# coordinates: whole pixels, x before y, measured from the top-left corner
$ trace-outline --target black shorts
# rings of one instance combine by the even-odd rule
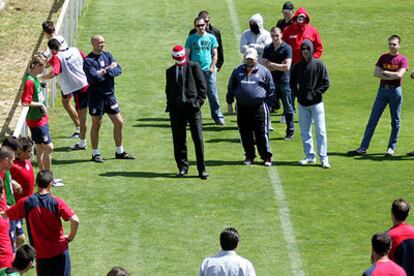
[[[37,275],[63,276],[67,276],[71,275],[71,262],[69,253],[69,249],[66,249],[63,253],[57,256],[51,258],[43,259],[36,259],[36,265]]]
[[[103,116],[105,112],[106,113],[110,115],[118,114],[120,111],[119,106],[114,95],[109,96],[96,98],[88,97],[89,114],[92,116]]]
[[[72,93],[73,97],[74,95],[75,102],[75,106],[77,111],[79,111],[88,107],[88,94],[89,93],[85,92],[84,92],[77,91]]]
[[[35,143],[36,144],[48,144],[52,143],[52,139],[49,132],[48,124],[46,124],[46,125],[38,127],[33,127],[35,128],[30,127],[31,135],[32,135],[32,139]]]

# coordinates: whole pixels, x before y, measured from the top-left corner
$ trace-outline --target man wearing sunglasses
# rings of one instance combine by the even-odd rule
[[[204,18],[205,24],[206,22],[206,32],[207,32],[215,36],[217,40],[218,44],[218,49],[217,47],[218,55],[218,59],[216,64],[217,70],[219,72],[224,62],[224,57],[222,41],[221,37],[221,33],[219,29],[211,25],[211,18],[208,11],[204,10],[197,15],[200,17]],[[189,35],[191,35],[197,32],[196,28],[193,28],[189,33]]]
[[[206,24],[205,19],[201,17],[197,17],[194,21],[194,27],[196,28],[196,32],[187,38],[185,45],[186,56],[189,57],[190,61],[196,62],[200,65],[207,83],[207,96],[209,100],[211,115],[216,125],[225,125],[224,117],[220,109],[220,106],[217,89],[217,78],[216,80],[217,70],[216,66],[218,58],[218,43],[215,36],[206,32]]]
[[[352,156],[363,155],[365,154],[368,148],[376,127],[387,105],[389,105],[391,120],[391,132],[385,157],[393,157],[400,129],[400,116],[402,105],[402,78],[408,69],[408,59],[399,53],[400,45],[400,37],[397,35],[391,35],[388,39],[389,49],[389,53],[381,55],[375,66],[374,76],[380,78],[380,85],[376,99],[372,108],[371,114],[367,125],[365,131],[360,147],[355,150],[348,151],[348,155]]]

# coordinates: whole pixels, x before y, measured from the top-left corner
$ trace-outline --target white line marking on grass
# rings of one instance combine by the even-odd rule
[[[299,252],[296,241],[294,229],[291,220],[287,201],[285,197],[282,185],[276,168],[272,167],[269,171],[269,177],[270,177],[275,196],[278,206],[280,220],[284,238],[286,242],[291,266],[291,271],[293,275],[305,275]],[[236,10],[234,4],[232,0],[226,0],[231,19],[233,26],[234,35],[237,49],[239,48],[239,43],[241,36],[241,31]]]
[[[291,271],[293,275],[305,275],[303,268],[299,251],[296,242],[294,229],[290,218],[290,214],[287,201],[285,197],[284,191],[276,168],[272,167],[268,172],[273,188],[278,207],[280,220],[284,238],[286,242],[291,266]]]

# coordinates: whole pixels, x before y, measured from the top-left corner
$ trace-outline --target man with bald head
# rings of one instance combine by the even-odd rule
[[[89,53],[84,61],[84,70],[90,85],[88,90],[89,96],[88,102],[89,112],[92,118],[92,125],[90,135],[92,147],[92,161],[102,163],[103,159],[98,148],[99,135],[99,131],[102,121],[103,114],[107,113],[111,120],[114,126],[114,137],[116,148],[115,159],[136,159],[124,150],[122,142],[123,134],[123,119],[120,113],[120,109],[115,97],[114,78],[122,74],[121,66],[116,61],[110,52],[104,51],[105,41],[103,36],[99,35],[91,36],[92,52]]]

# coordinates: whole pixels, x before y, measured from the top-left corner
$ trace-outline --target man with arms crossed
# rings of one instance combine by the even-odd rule
[[[385,157],[392,157],[394,154],[400,130],[400,117],[403,97],[402,94],[402,79],[408,68],[408,59],[399,53],[401,38],[397,35],[391,35],[388,39],[389,49],[389,53],[381,55],[375,66],[374,76],[380,78],[380,85],[371,113],[360,147],[355,150],[348,151],[348,155],[353,156],[361,155],[365,154],[369,146],[376,127],[387,105],[389,105],[391,120],[391,132]]]
[[[104,51],[105,41],[103,36],[99,35],[95,35],[91,37],[92,52],[88,54],[84,62],[84,68],[89,84],[88,97],[89,112],[92,118],[92,125],[90,133],[92,148],[92,161],[102,163],[103,161],[98,148],[99,136],[99,132],[102,122],[103,115],[107,113],[114,126],[114,137],[116,149],[115,156],[116,159],[136,159],[124,150],[122,142],[123,138],[123,119],[120,113],[120,109],[115,96],[115,83],[114,79],[122,73],[121,67],[116,61],[110,52]]]

